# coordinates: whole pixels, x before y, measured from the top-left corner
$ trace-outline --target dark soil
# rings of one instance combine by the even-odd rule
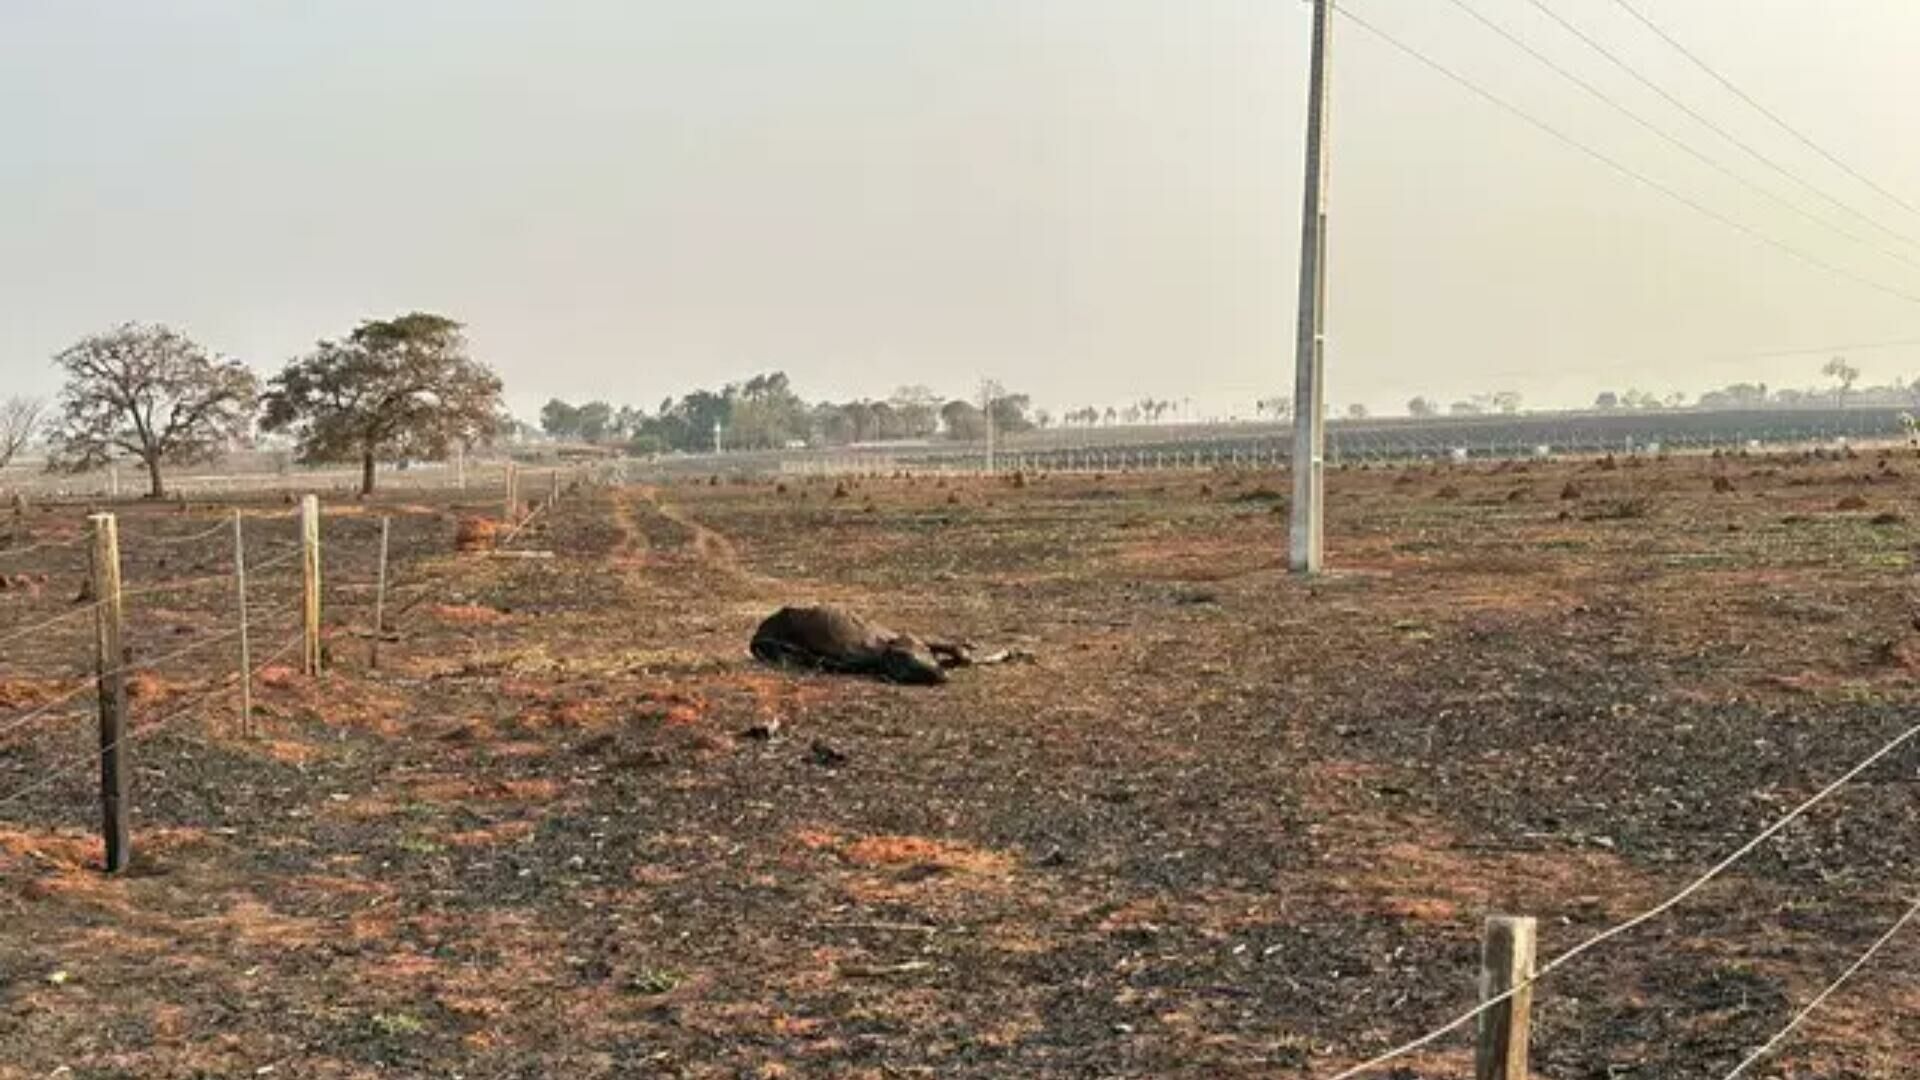
[[[1706,459],[1532,466],[1531,483],[1601,508],[1587,521],[1549,499],[1509,501],[1515,480],[1494,465],[1450,468],[1447,497],[1379,470],[1330,474],[1329,576],[1306,586],[1284,575],[1284,474],[1245,474],[1246,495],[1212,499],[1161,475],[1051,476],[1044,482],[862,480],[859,500],[781,498],[772,483],[582,490],[511,542],[551,560],[454,553],[454,529],[485,504],[395,504],[392,638],[369,668],[374,507],[328,518],[329,674],[316,683],[277,669],[255,687],[261,734],[238,735],[226,644],[161,670],[135,707],[135,872],[98,874],[89,698],[0,737],[0,810],[0,1077],[744,1077],[1325,1077],[1471,1004],[1481,921],[1492,912],[1539,916],[1545,957],[1658,900],[1913,721],[1920,690],[1908,527],[1835,510],[1859,466],[1783,459],[1716,498]],[[1535,1068],[1548,1078],[1721,1076],[1897,918],[1911,881],[1915,750],[1909,747],[1677,911],[1578,960],[1538,988]],[[964,671],[937,690],[774,671],[747,656],[753,626],[781,603],[842,602],[899,629],[1031,651],[1037,661]],[[1802,1030],[1760,1076],[1906,1077],[1920,1044],[1920,976],[1899,942]],[[71,609],[85,570],[85,547],[24,549],[78,538],[81,507],[52,507],[0,526],[0,572],[48,576],[44,588],[0,591],[0,635]],[[229,541],[159,547],[220,522],[218,510],[138,507],[122,516],[129,589],[225,574]],[[87,673],[91,628],[83,618],[0,649],[0,727]],[[231,627],[231,584],[130,599],[135,658],[153,658]],[[256,659],[285,640],[291,565],[258,574]],[[1470,1077],[1466,1033],[1381,1076]],[[291,548],[292,523],[278,503],[251,508],[257,564]],[[1883,477],[1874,506],[1906,508],[1913,489]],[[219,691],[211,708],[152,726],[203,691]]]

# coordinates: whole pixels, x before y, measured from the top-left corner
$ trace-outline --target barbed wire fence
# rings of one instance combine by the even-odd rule
[[[293,511],[250,515],[236,508],[218,523],[185,534],[133,537],[129,546],[144,554],[195,551],[201,562],[230,558],[230,570],[128,585],[121,581],[121,539],[115,514],[94,514],[83,535],[0,550],[0,567],[31,554],[63,551],[87,571],[87,585],[72,607],[0,633],[0,674],[26,641],[46,652],[89,657],[92,671],[63,676],[14,709],[0,696],[0,756],[17,736],[39,722],[78,722],[94,711],[101,725],[98,751],[68,757],[0,796],[0,809],[99,768],[105,870],[124,871],[133,853],[129,750],[195,716],[209,720],[217,709],[234,718],[240,737],[255,737],[252,690],[264,673],[298,655],[301,675],[319,678],[329,663],[321,614],[344,607],[364,609],[365,625],[334,624],[334,630],[368,640],[370,667],[377,667],[391,612],[409,607],[445,584],[428,580],[395,584],[390,573],[391,518],[356,514],[335,519],[330,536],[347,527],[377,529],[374,565],[344,576],[321,559],[322,522],[317,497],[307,495]],[[1489,920],[1479,1002],[1443,1023],[1330,1076],[1326,1080],[1361,1080],[1474,1024],[1483,1076],[1507,1080],[1524,1070],[1533,995],[1538,987],[1585,955],[1668,914],[1731,871],[1792,825],[1920,737],[1919,724],[1897,734],[1663,900],[1582,940],[1536,967],[1533,962],[1533,920],[1501,917]],[[123,640],[133,599],[151,611],[159,599],[222,588],[232,590],[231,624],[204,632],[192,641],[139,659]],[[504,550],[552,513],[574,481],[619,481],[615,469],[551,474],[543,497],[522,501],[517,470],[508,469],[502,511],[507,519],[494,544]],[[1737,1080],[1778,1049],[1920,915],[1920,899],[1769,1039],[1726,1075]],[[128,699],[127,681],[230,647],[228,671],[199,677],[186,694],[139,716]],[[1197,451],[1167,459],[1139,450],[1132,456],[1083,457],[1055,466],[1080,469],[1260,467],[1255,453],[1219,465]],[[265,656],[254,655],[255,640],[272,643]],[[91,641],[79,636],[91,622]]]
[[[1609,942],[1666,915],[1722,877],[1815,808],[1837,795],[1869,770],[1920,738],[1920,724],[1905,729],[1670,895],[1634,915],[1585,938],[1538,967],[1533,962],[1535,920],[1495,915],[1487,924],[1480,981],[1481,999],[1476,1005],[1425,1032],[1329,1076],[1326,1080],[1354,1080],[1371,1075],[1471,1025],[1476,1025],[1477,1076],[1485,1080],[1524,1080],[1534,988],[1579,958]],[[1736,1080],[1774,1051],[1920,913],[1919,898],[1909,910],[1831,984],[1792,1017],[1788,1024],[1726,1075],[1724,1080]]]
[[[309,493],[289,512],[228,508],[217,523],[190,532],[122,536],[118,514],[91,512],[80,534],[0,549],[0,574],[33,556],[58,563],[58,571],[18,575],[29,596],[60,603],[49,591],[78,577],[85,583],[67,607],[0,631],[0,773],[33,774],[0,794],[0,810],[98,768],[103,870],[122,873],[133,858],[131,748],[192,718],[227,718],[238,738],[258,738],[253,691],[266,672],[287,663],[309,680],[324,676],[339,640],[366,639],[368,669],[377,669],[396,608],[408,609],[451,583],[434,577],[397,582],[391,572],[392,516],[352,512],[323,518],[318,497]],[[564,467],[551,469],[543,495],[522,502],[516,469],[507,469],[500,546],[524,533],[581,483],[608,480],[605,470]],[[47,762],[20,753],[34,728],[65,732],[91,714],[98,717],[98,748]],[[369,530],[355,539],[374,552],[372,560],[348,570],[339,559],[324,560],[323,535],[338,539],[346,529]],[[189,573],[155,580],[125,580],[129,568],[164,571],[185,563]],[[189,626],[175,602],[224,592],[229,600],[200,603]],[[193,640],[175,645],[167,639],[190,634]]]

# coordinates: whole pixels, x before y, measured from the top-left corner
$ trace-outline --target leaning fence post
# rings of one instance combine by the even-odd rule
[[[241,735],[250,736],[253,731],[252,713],[251,662],[249,632],[246,569],[242,512],[237,509],[233,513],[233,532],[239,638],[239,662],[241,717]]]
[[[1534,918],[1495,916],[1486,921],[1480,987],[1483,1002],[1510,995],[1479,1016],[1476,1061],[1476,1080],[1527,1080],[1528,1072],[1531,1009],[1537,923]]]
[[[125,655],[122,642],[122,600],[120,559],[115,515],[102,513],[90,516],[92,536],[91,585],[95,604],[97,695],[100,719],[101,789],[106,872],[117,873],[125,868],[130,858],[129,799],[129,772],[125,762],[126,724]]]
[[[381,517],[381,524],[373,632],[369,659],[371,668],[377,669],[379,665],[379,648],[384,629],[384,603],[386,592],[391,517]]]
[[[309,494],[303,497],[301,505],[302,581],[303,642],[302,673],[311,676],[322,675],[321,622],[321,571],[320,516],[317,496]]]

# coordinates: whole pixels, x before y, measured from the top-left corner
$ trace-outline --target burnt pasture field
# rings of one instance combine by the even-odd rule
[[[223,686],[232,650],[215,642],[135,694],[135,869],[100,875],[88,697],[13,729],[0,755],[0,1077],[782,1077],[1326,1077],[1472,1004],[1482,918],[1493,912],[1538,915],[1543,959],[1658,901],[1913,722],[1920,657],[1912,574],[1920,459],[1862,454],[1354,469],[1329,473],[1329,577],[1305,587],[1284,574],[1284,475],[1254,472],[691,483],[577,490],[514,541],[551,559],[455,553],[456,521],[491,508],[417,494],[328,506],[329,673],[318,682],[272,667],[256,683],[257,735],[240,735],[230,697],[160,729],[167,703]],[[1718,1077],[1772,1033],[1904,911],[1912,881],[1915,753],[1908,747],[1672,913],[1573,962],[1537,990],[1534,1063],[1545,1077]],[[850,605],[897,628],[1031,650],[1035,662],[963,671],[945,688],[909,688],[764,669],[744,648],[757,621],[783,602]],[[1758,1075],[1901,1078],[1920,1047],[1920,986],[1912,944],[1896,943]],[[25,548],[80,537],[79,507],[37,508],[0,525],[0,572],[28,579],[0,592],[0,638],[73,608],[86,548]],[[224,507],[122,507],[129,587],[221,575],[230,540],[154,546],[218,526]],[[85,619],[0,647],[0,731],[72,686],[91,662]],[[232,590],[219,582],[129,599],[135,661],[211,639],[231,626]],[[369,667],[371,555],[381,512],[394,515],[392,634]],[[1403,1078],[1471,1076],[1470,1035],[1454,1036],[1379,1073]],[[252,506],[263,564],[295,536],[283,505]],[[262,613],[293,596],[289,565],[261,574]],[[255,658],[282,643],[291,622],[262,615]]]

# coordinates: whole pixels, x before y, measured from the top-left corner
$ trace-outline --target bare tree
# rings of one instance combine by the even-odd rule
[[[1835,356],[1822,368],[1822,374],[1834,379],[1837,385],[1836,394],[1836,401],[1839,405],[1844,406],[1853,386],[1858,380],[1861,374],[1860,369],[1852,365],[1843,357]]]
[[[210,459],[249,430],[258,393],[258,378],[239,361],[217,357],[171,328],[128,323],[110,332],[85,338],[53,358],[67,374],[51,436],[50,467],[78,471],[99,467],[121,452],[142,461],[149,473],[151,498],[165,496],[162,466]]]
[[[0,468],[7,467],[31,439],[38,429],[46,405],[42,399],[16,396],[0,400]]]

